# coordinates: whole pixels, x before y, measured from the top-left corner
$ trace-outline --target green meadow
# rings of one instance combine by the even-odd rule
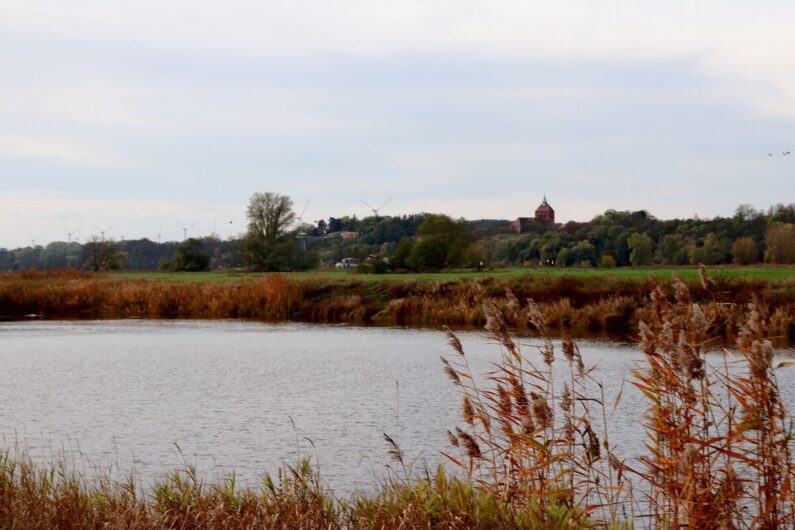
[[[512,279],[528,276],[552,278],[565,276],[583,278],[601,278],[610,277],[642,281],[652,275],[662,280],[670,279],[674,273],[686,280],[695,280],[698,276],[698,267],[678,267],[638,268],[625,267],[609,269],[589,268],[506,268],[478,271],[467,269],[429,273],[383,274],[365,274],[350,270],[322,269],[305,272],[286,273],[290,279],[305,280],[311,279],[375,281],[430,281],[464,279],[480,280],[485,278]],[[179,272],[150,272],[131,271],[109,273],[108,278],[113,280],[138,279],[157,281],[220,282],[251,280],[264,277],[268,273],[257,273],[214,271],[193,273]],[[795,278],[795,267],[723,267],[709,267],[709,273],[713,278],[738,279],[755,279],[773,281],[785,280]]]

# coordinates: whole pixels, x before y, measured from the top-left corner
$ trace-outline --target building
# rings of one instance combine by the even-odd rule
[[[343,258],[335,264],[335,268],[355,268],[360,264],[360,260],[356,258]]]
[[[548,226],[555,226],[555,214],[554,210],[549,204],[545,196],[544,197],[542,203],[536,208],[534,217],[519,217],[511,223],[511,227],[518,233],[526,231],[531,224],[538,224]]]
[[[359,236],[359,232],[357,231],[339,231],[332,235],[337,235],[337,234],[344,240],[349,241],[357,239]]]

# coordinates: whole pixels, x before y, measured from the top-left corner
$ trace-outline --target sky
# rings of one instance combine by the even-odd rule
[[[376,206],[390,199],[381,215],[434,212],[473,219],[530,217],[545,194],[560,221],[587,221],[607,209],[648,211],[660,218],[731,215],[740,203],[766,209],[770,204],[795,202],[795,156],[781,155],[795,146],[795,3],[787,1],[491,0],[251,0],[51,0],[0,0],[0,248],[71,239],[83,241],[102,232],[114,239],[182,240],[183,235],[230,237],[245,231],[245,208],[252,193],[268,191],[289,195],[306,222],[335,216],[372,214],[362,200]]]

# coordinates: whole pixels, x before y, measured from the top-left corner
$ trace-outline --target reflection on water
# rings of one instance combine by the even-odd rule
[[[410,459],[433,464],[440,461],[438,451],[448,449],[445,431],[459,423],[459,400],[456,390],[444,377],[438,355],[451,353],[441,331],[216,321],[86,321],[80,322],[0,322],[0,432],[5,446],[23,446],[38,460],[48,461],[62,453],[84,470],[114,466],[122,475],[132,469],[146,482],[186,463],[196,463],[202,475],[214,480],[236,471],[239,483],[255,486],[260,476],[296,459],[299,454],[316,456],[324,479],[339,493],[371,488],[389,460],[382,432],[396,438]],[[596,365],[593,376],[605,383],[608,404],[616,397],[627,370],[642,354],[632,345],[591,341],[579,342],[587,366]],[[625,385],[623,398],[609,419],[611,444],[621,456],[633,456],[642,449],[642,402],[631,385]],[[484,374],[499,357],[499,349],[484,333],[462,332],[460,337],[475,372]],[[782,377],[785,397],[792,403],[795,383]],[[522,339],[523,349],[532,355],[535,339]]]

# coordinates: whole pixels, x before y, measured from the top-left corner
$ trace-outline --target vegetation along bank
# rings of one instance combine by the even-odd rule
[[[523,308],[532,299],[537,303],[552,333],[566,328],[579,337],[604,334],[619,338],[637,334],[637,323],[645,317],[650,307],[651,276],[624,276],[617,274],[534,274],[490,276],[486,274],[457,277],[452,274],[431,281],[420,275],[397,280],[392,275],[378,279],[372,275],[341,274],[193,276],[124,276],[62,270],[0,274],[0,317],[21,318],[30,315],[59,319],[82,318],[222,319],[233,318],[279,321],[376,325],[478,327],[486,322],[483,305],[517,303]],[[759,269],[756,279],[748,273],[714,275],[707,290],[695,268],[678,271],[717,329],[725,336],[745,317],[746,304],[753,299],[770,310],[770,334],[795,343],[795,280],[792,269]],[[525,330],[526,322],[508,319],[510,328]],[[671,282],[670,271],[664,270],[661,281]],[[507,289],[515,294],[515,302],[505,298]]]

